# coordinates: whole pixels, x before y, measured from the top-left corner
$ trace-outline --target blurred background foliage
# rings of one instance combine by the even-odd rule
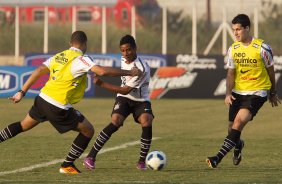
[[[154,9],[154,13],[147,14],[143,10],[142,20],[137,24],[136,35],[136,39],[138,46],[139,53],[147,53],[160,54],[162,51],[162,9]],[[192,19],[188,16],[182,16],[182,11],[174,12],[168,11],[167,50],[167,54],[191,54],[192,32]],[[265,2],[264,6],[269,7],[259,12],[264,21],[259,21],[259,38],[264,39],[267,43],[271,45],[275,55],[282,55],[282,37],[280,36],[282,28],[282,6],[271,2]],[[23,55],[29,53],[43,53],[43,22],[29,24],[26,23],[20,24],[20,54]],[[49,25],[49,42],[48,49],[50,53],[65,49],[69,47],[68,43],[71,32],[71,23],[62,24],[58,23]],[[100,24],[94,24],[82,22],[78,22],[77,29],[85,31],[88,36],[88,52],[101,53],[101,46],[102,38],[101,33],[102,29]],[[204,51],[218,27],[219,23],[208,24],[205,19],[199,19],[197,23],[197,51],[200,56]],[[0,55],[13,55],[15,42],[15,29],[14,24],[0,24]],[[107,53],[119,53],[118,45],[120,37],[131,32],[130,27],[122,28],[116,26],[112,20],[107,23]],[[215,55],[221,54],[222,47],[221,44],[221,36],[219,38],[209,53]],[[230,36],[228,39],[228,46],[232,43]],[[252,21],[254,17],[250,17]],[[140,9],[136,11],[141,11]]]

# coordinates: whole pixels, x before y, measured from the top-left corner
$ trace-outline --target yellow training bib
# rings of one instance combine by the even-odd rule
[[[240,42],[236,42],[232,44],[232,55],[234,60],[236,72],[235,79],[235,84],[234,89],[237,91],[250,91],[263,90],[267,90],[271,88],[271,83],[266,69],[263,61],[260,54],[261,46],[263,42],[263,40],[257,39],[253,39],[253,40],[250,45],[246,47]]]
[[[50,66],[50,77],[46,84],[40,91],[64,105],[67,104],[73,104],[78,102],[82,99],[85,90],[87,86],[87,73],[79,77],[74,78],[71,72],[71,68],[73,60],[83,54],[79,52],[74,50],[66,50],[62,52],[55,55],[52,59]]]

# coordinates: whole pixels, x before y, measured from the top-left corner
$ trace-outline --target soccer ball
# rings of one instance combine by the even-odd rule
[[[160,151],[153,151],[149,153],[146,158],[146,163],[147,167],[151,169],[152,170],[156,170],[158,171],[164,169],[166,165],[166,156],[164,152]]]

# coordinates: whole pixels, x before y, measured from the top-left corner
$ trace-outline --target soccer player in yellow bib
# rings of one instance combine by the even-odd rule
[[[237,41],[232,44],[228,51],[228,57],[227,66],[228,70],[226,80],[226,93],[225,102],[229,107],[229,118],[228,135],[216,156],[206,158],[206,161],[209,167],[216,168],[226,154],[234,148],[233,159],[233,164],[238,166],[243,156],[241,152],[244,146],[244,141],[240,139],[241,133],[246,124],[253,119],[259,110],[267,100],[267,96],[272,107],[278,106],[280,102],[276,92],[274,66],[273,57],[271,47],[262,40],[255,38],[250,35],[250,29],[251,25],[249,17],[244,14],[238,14],[232,21],[232,27],[234,35]]]
[[[138,76],[143,73],[135,67],[130,70],[123,70],[116,68],[98,66],[91,58],[86,55],[84,55],[87,49],[87,35],[82,31],[76,31],[71,35],[70,44],[70,48],[55,55],[47,60],[35,70],[22,87],[14,96],[9,98],[12,102],[17,103],[23,98],[30,87],[43,75],[49,73],[49,79],[36,98],[35,97],[34,103],[26,117],[21,121],[10,124],[4,129],[0,131],[0,143],[14,137],[18,134],[29,130],[36,126],[40,123],[45,121],[49,121],[59,133],[64,133],[71,130],[76,131],[79,133],[73,142],[70,151],[59,169],[60,173],[77,174],[82,173],[74,166],[74,161],[83,153],[94,134],[94,129],[91,123],[77,110],[72,107],[72,105],[80,101],[83,97],[87,84],[87,73],[91,71],[100,76]]]

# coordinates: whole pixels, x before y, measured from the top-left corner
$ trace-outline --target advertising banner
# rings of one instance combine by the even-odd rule
[[[30,66],[19,67],[17,66],[0,66],[0,97],[8,97],[12,96],[19,90],[20,90],[24,83],[25,83],[36,67]],[[45,84],[48,80],[49,79],[49,75],[44,75],[34,84],[33,84],[26,94],[26,97],[33,97],[39,94],[40,90]],[[94,96],[94,85],[92,82],[91,76],[89,74],[88,76],[88,86],[86,90],[85,97],[90,97]]]
[[[226,72],[224,58],[223,56],[194,56],[186,54],[166,55],[142,55],[138,55],[148,62],[151,67],[150,95],[152,99],[171,98],[224,98],[226,86]],[[0,67],[0,97],[7,97],[12,95],[18,91],[31,74],[33,70],[52,55],[48,54],[43,54],[39,55],[30,55],[26,57],[25,67],[4,67]],[[101,66],[120,67],[120,54],[93,54],[92,56]],[[88,87],[85,96],[88,97],[116,97],[114,93],[98,87],[95,87],[89,74],[88,77]],[[275,64],[275,70],[277,94],[281,97],[282,95],[282,81],[281,77],[282,69],[282,56],[274,56]],[[48,79],[48,75],[41,77],[38,82],[31,87],[26,96],[34,96],[38,94],[40,90]],[[102,77],[102,79],[113,84],[120,85],[120,77]]]
[[[94,59],[100,66],[115,67],[120,67],[121,54],[103,54],[87,53],[90,57]],[[167,66],[167,60],[165,55],[155,54],[140,54],[138,56],[147,62],[151,68],[157,68],[165,66]],[[53,56],[55,54],[30,54],[25,56],[24,65],[27,66],[37,66],[41,65],[44,61]]]
[[[157,69],[152,78],[150,82],[150,95],[152,99],[169,98],[224,98],[226,89],[226,80],[225,80],[227,72],[225,65],[225,58],[222,56],[199,56],[185,55],[180,54],[176,55],[168,55],[168,67],[161,68]],[[281,90],[282,82],[281,76],[282,66],[282,56],[274,56],[275,64],[274,66],[275,70],[276,86],[278,95],[282,97],[282,88]]]

